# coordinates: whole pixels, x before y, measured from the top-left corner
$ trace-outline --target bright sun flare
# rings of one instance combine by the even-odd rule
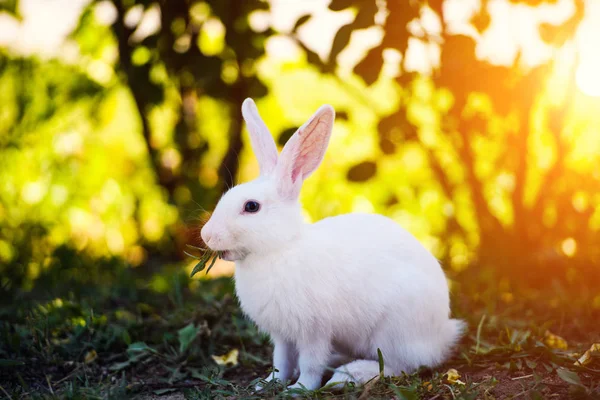
[[[586,95],[596,97],[600,97],[600,53],[598,50],[598,39],[600,36],[600,2],[596,1],[591,1],[586,3],[586,17],[578,29],[577,38],[579,54],[579,63],[576,72],[576,83],[579,90]]]
[[[600,97],[600,62],[587,62],[583,61],[578,67],[576,71],[576,82],[579,89],[586,95],[596,97]]]

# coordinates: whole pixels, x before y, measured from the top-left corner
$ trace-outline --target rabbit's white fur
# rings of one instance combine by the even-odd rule
[[[292,379],[297,368],[301,374],[293,387],[319,388],[326,369],[334,364],[334,359],[345,356],[357,360],[336,369],[329,383],[352,381],[362,384],[379,373],[377,348],[381,350],[385,363],[385,373],[391,375],[412,371],[421,366],[437,366],[447,358],[464,329],[464,322],[450,318],[449,294],[445,276],[436,258],[420,244],[418,240],[390,219],[379,215],[350,214],[327,218],[313,224],[304,224],[297,198],[303,180],[317,168],[325,152],[334,118],[333,108],[322,106],[313,117],[293,135],[278,158],[275,145],[252,100],[247,99],[242,108],[261,169],[261,176],[254,181],[236,186],[224,195],[202,232],[203,240],[214,250],[226,251],[225,256],[236,261],[235,279],[237,295],[244,311],[261,329],[269,333],[274,343],[273,367],[279,371],[273,376],[284,381]],[[258,213],[244,213],[244,205],[250,199],[261,204]]]

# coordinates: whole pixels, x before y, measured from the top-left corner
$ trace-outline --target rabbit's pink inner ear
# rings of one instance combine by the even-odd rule
[[[280,194],[285,198],[295,199],[299,194],[303,180],[316,170],[323,158],[328,144],[334,119],[334,109],[330,106],[322,106],[307,123],[298,129],[298,130],[286,144],[282,152],[277,165],[279,190]]]
[[[251,140],[251,144],[258,161],[260,167],[261,175],[266,175],[271,173],[276,167],[278,154],[276,145],[267,127],[260,116],[253,100],[247,97],[242,106],[242,114],[245,121],[246,121]]]
[[[331,134],[333,124],[335,115],[333,108],[330,106],[322,106],[309,121],[296,132],[299,139],[294,165],[292,171],[292,180],[300,175],[303,180],[315,171],[320,164],[325,154]]]

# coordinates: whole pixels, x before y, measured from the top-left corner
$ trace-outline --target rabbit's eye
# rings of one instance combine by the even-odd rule
[[[244,206],[244,211],[250,213],[254,213],[258,212],[260,208],[260,204],[257,202],[253,200],[250,200],[246,202]]]

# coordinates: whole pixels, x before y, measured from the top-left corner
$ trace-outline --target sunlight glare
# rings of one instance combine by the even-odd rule
[[[600,62],[582,62],[578,67],[576,73],[576,80],[577,86],[581,92],[589,96],[596,97],[600,97]]]
[[[578,89],[583,93],[592,97],[600,97],[600,55],[598,52],[598,47],[597,38],[600,37],[600,2],[594,1],[586,5],[586,17],[579,27],[577,34],[577,39],[579,55],[579,60],[575,78]]]

